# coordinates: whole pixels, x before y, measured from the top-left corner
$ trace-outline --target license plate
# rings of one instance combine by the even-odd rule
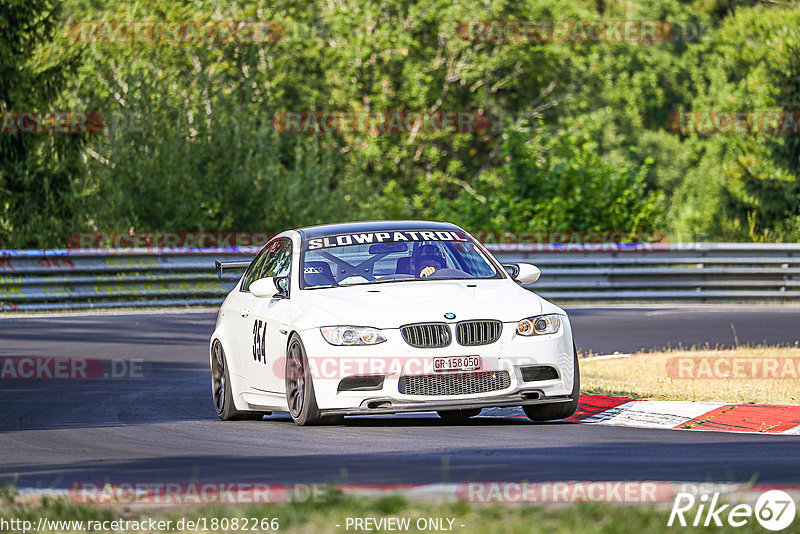
[[[478,356],[465,356],[463,357],[441,357],[433,358],[433,368],[435,372],[456,371],[469,371],[481,369],[481,358]]]

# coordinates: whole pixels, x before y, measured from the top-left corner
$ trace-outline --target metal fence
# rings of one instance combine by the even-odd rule
[[[528,287],[544,297],[558,303],[577,301],[745,301],[800,302],[800,244],[687,243],[683,244],[554,244],[486,245],[502,263],[525,261],[539,266],[542,272],[541,280]],[[235,247],[218,249],[36,250],[0,250],[0,311],[36,311],[105,308],[200,305],[217,306],[241,274],[229,271],[221,281],[215,275],[214,260],[232,261],[252,259],[257,247]]]

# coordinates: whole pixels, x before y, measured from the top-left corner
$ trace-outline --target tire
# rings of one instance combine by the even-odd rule
[[[264,417],[264,412],[242,411],[236,409],[233,400],[233,396],[231,391],[229,373],[225,354],[222,345],[217,339],[213,344],[212,351],[211,375],[212,395],[218,417],[222,420],[226,421],[239,420],[260,420]]]
[[[574,365],[573,389],[570,395],[571,402],[547,404],[539,404],[523,406],[523,410],[528,418],[534,421],[544,421],[565,419],[571,417],[577,410],[580,392],[580,374],[576,348],[573,343]]]
[[[437,411],[437,413],[444,422],[452,424],[460,424],[467,423],[471,418],[479,415],[483,411],[479,408],[474,409],[463,409],[459,410]]]
[[[322,415],[317,404],[305,349],[301,339],[297,334],[293,334],[289,341],[287,350],[285,376],[286,396],[289,412],[294,422],[299,426],[341,424],[345,416],[337,415]]]

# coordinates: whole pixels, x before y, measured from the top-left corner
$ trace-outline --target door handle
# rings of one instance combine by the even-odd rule
[[[242,317],[248,317],[250,313],[250,309],[245,307],[240,309],[240,313]]]

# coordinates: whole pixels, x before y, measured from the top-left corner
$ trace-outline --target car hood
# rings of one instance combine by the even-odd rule
[[[313,317],[307,317],[310,326],[342,324],[383,328],[397,328],[402,325],[421,322],[459,321],[473,319],[496,319],[505,322],[511,322],[542,313],[543,303],[557,311],[555,307],[529,291],[508,280],[433,281],[429,280],[302,290],[298,304]],[[447,313],[454,313],[456,318],[448,320],[443,316]]]

